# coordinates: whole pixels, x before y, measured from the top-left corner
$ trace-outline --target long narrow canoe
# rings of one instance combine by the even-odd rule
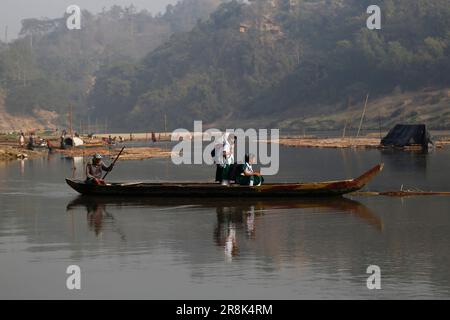
[[[113,183],[101,186],[87,184],[83,181],[66,179],[67,184],[80,194],[87,195],[97,195],[165,197],[252,197],[261,198],[266,197],[270,198],[289,197],[321,197],[338,196],[360,190],[383,169],[383,163],[369,170],[359,177],[355,179],[321,182],[297,183],[284,183],[264,184],[261,186],[243,186],[237,185],[225,186],[215,183],[195,183],[191,182],[181,183]]]

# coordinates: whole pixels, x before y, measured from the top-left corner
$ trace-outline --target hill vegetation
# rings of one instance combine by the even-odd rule
[[[86,14],[85,27],[79,32],[71,33],[65,30],[58,21],[35,20],[24,23],[23,38],[0,50],[0,83],[7,91],[7,109],[19,113],[26,113],[37,107],[63,113],[69,103],[77,107],[79,118],[106,118],[115,130],[160,130],[164,128],[164,119],[168,119],[169,129],[180,127],[191,128],[193,120],[201,120],[212,126],[258,125],[263,126],[299,127],[313,123],[320,128],[320,119],[325,116],[328,129],[334,114],[344,115],[353,104],[362,102],[369,92],[372,100],[395,94],[400,97],[409,92],[418,92],[427,87],[445,93],[450,84],[450,2],[446,0],[289,0],[230,1],[186,0],[155,17],[129,8],[115,7],[99,15]],[[382,30],[370,30],[366,27],[367,7],[374,4],[379,5],[382,11]],[[433,113],[444,107],[447,99],[433,99]],[[432,122],[438,127],[447,127],[450,123],[445,117]],[[413,110],[404,113],[404,121],[426,118],[408,116]],[[426,106],[421,101],[420,112],[426,112]],[[30,46],[31,34],[35,44]]]
[[[167,42],[153,51],[137,64],[121,64],[99,71],[96,85],[90,97],[98,115],[107,113],[116,121],[129,125],[134,124],[140,127],[160,127],[165,113],[174,127],[183,126],[190,128],[194,119],[200,119],[212,125],[231,125],[237,122],[242,124],[257,117],[262,125],[276,125],[283,121],[283,115],[302,117],[321,113],[338,112],[347,107],[348,101],[362,101],[368,92],[375,98],[395,92],[412,91],[427,87],[447,87],[450,83],[450,3],[445,0],[418,1],[396,0],[372,1],[351,0],[309,1],[256,1],[249,5],[234,1],[221,5],[207,21],[200,22],[188,33],[175,35]],[[367,6],[376,3],[383,9],[382,30],[368,30],[366,26]]]
[[[137,63],[150,52],[166,41],[176,32],[188,32],[200,20],[205,18],[220,4],[221,0],[184,0],[175,5],[169,5],[164,14],[153,15],[145,10],[139,11],[133,6],[126,7],[114,6],[97,14],[93,14],[87,11],[82,11],[81,30],[67,30],[66,25],[67,15],[57,19],[27,19],[23,20],[19,39],[7,44],[0,42],[0,90],[6,94],[5,103],[6,110],[14,115],[24,116],[33,115],[35,109],[43,109],[61,114],[60,123],[65,123],[68,106],[73,105],[77,118],[86,118],[89,112],[88,97],[95,82],[95,73],[105,67],[119,63]]]

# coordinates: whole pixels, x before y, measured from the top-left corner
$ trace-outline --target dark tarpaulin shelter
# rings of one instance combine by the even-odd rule
[[[424,147],[428,147],[428,143],[432,143],[430,135],[424,124],[411,125],[398,124],[394,128],[390,130],[386,137],[381,140],[381,145],[386,146],[404,147],[407,146],[420,145]]]

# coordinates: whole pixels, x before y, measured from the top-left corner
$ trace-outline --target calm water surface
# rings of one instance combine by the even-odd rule
[[[280,201],[186,199],[112,199],[79,197],[64,184],[64,177],[82,176],[82,159],[72,160],[55,155],[44,159],[0,164],[0,298],[61,298],[206,299],[251,299],[360,298],[364,299],[397,298],[450,298],[450,197],[420,197],[404,199],[379,197],[349,197],[342,199],[315,201],[298,200]],[[277,177],[269,177],[269,181],[306,181],[355,177],[380,161],[385,163],[385,170],[365,189],[370,190],[398,190],[402,185],[406,188],[450,191],[450,149],[442,149],[426,154],[392,152],[343,150],[281,148],[281,168]],[[214,175],[214,168],[203,166],[174,167],[167,159],[119,162],[109,179],[120,181],[165,180],[208,180]],[[81,291],[66,290],[66,267],[73,264],[81,267]],[[379,265],[382,275],[382,290],[368,290],[366,285],[368,265]]]

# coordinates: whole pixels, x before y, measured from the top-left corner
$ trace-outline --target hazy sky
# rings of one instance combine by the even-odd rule
[[[77,5],[82,9],[86,9],[92,12],[99,12],[104,7],[108,8],[115,4],[120,5],[128,5],[133,4],[139,9],[146,9],[153,13],[164,11],[166,5],[170,3],[175,3],[179,0],[0,0],[0,35],[2,40],[4,40],[5,26],[8,26],[9,39],[15,38],[20,30],[21,26],[21,20],[25,18],[40,18],[45,17],[52,18],[61,17],[64,13],[67,7],[72,4]]]

